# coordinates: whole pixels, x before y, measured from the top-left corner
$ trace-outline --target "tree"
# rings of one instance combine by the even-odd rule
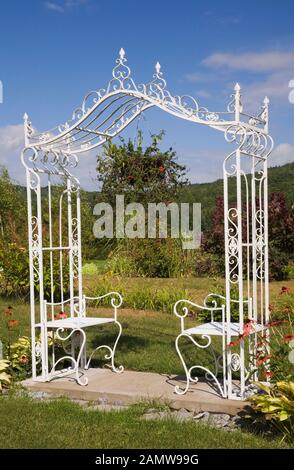
[[[125,195],[125,203],[134,202],[139,202],[145,205],[149,202],[168,202],[176,200],[179,193],[179,189],[188,182],[185,177],[186,167],[177,163],[176,154],[171,147],[163,152],[158,146],[162,142],[164,135],[164,131],[157,135],[152,135],[152,143],[143,149],[143,142],[142,131],[138,135],[138,145],[130,140],[126,141],[121,138],[121,145],[117,145],[110,142],[106,143],[103,148],[104,154],[98,157],[97,162],[97,179],[102,185],[101,196],[110,203],[114,203],[115,199],[115,195]]]
[[[25,232],[24,227],[26,228],[27,224],[26,224],[24,200],[16,185],[14,185],[6,168],[0,166],[0,202],[1,200],[0,209],[0,240],[4,241],[8,240],[16,242],[22,239]]]

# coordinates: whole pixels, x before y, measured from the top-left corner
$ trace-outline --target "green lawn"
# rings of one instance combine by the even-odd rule
[[[57,400],[50,402],[35,402],[27,398],[13,395],[9,399],[0,396],[0,420],[1,424],[0,447],[5,448],[74,448],[78,447],[91,448],[145,448],[256,448],[279,447],[278,441],[271,441],[243,432],[228,433],[224,431],[210,428],[200,423],[176,423],[170,419],[163,421],[142,421],[143,405],[134,406],[125,411],[104,413],[96,411],[85,410],[75,404],[62,400]],[[147,310],[119,309],[119,318],[123,327],[123,333],[117,349],[116,362],[124,365],[126,369],[176,374],[182,374],[183,370],[175,350],[174,341],[180,330],[180,320],[171,314]],[[220,280],[203,279],[199,280],[148,279],[113,280],[115,289],[117,282],[124,283],[125,288],[131,290],[139,286],[157,289],[190,288],[191,298],[199,302]],[[30,325],[29,304],[17,300],[1,298],[0,303],[0,335],[2,341],[7,339],[8,333],[6,326],[7,317],[2,313],[9,304],[13,307],[13,318],[20,320],[20,324],[10,331],[11,341],[22,335],[29,335]],[[91,330],[88,336],[88,350],[100,344],[115,341],[115,325]],[[208,365],[209,358],[204,350],[197,350],[186,342],[184,349],[188,362],[194,363],[196,353],[198,361]],[[99,309],[89,308],[88,315],[111,315],[111,310],[107,308]],[[99,275],[91,275],[86,280],[89,291],[100,281]],[[273,298],[278,298],[282,283],[273,283],[270,288]],[[101,351],[95,358],[94,365],[103,366],[103,355]],[[285,283],[293,290],[293,281]],[[188,318],[188,326],[196,321]]]
[[[104,412],[84,409],[78,405],[65,400],[58,400],[37,402],[27,398],[15,397],[6,398],[0,397],[0,419],[1,425],[0,448],[119,448],[123,449],[138,448],[229,448],[277,448],[281,447],[278,440],[269,440],[248,433],[237,431],[231,433],[213,428],[201,423],[191,422],[177,423],[172,419],[146,421],[141,419],[145,407],[141,404],[133,406],[124,411],[118,411]]]
[[[157,311],[130,309],[119,309],[119,318],[123,327],[123,333],[117,348],[116,360],[118,364],[122,364],[127,369],[165,373],[182,374],[183,370],[175,350],[174,341],[180,331],[180,321],[175,315]],[[114,278],[112,287],[116,289],[116,282],[123,282],[125,287],[130,290],[141,286],[142,290],[146,285],[150,288],[159,289],[163,287],[172,291],[177,284],[181,289],[191,284],[191,298],[199,302],[219,280],[207,279],[142,279],[132,279],[118,280]],[[15,339],[20,335],[30,335],[30,321],[29,304],[18,301],[0,298],[0,338],[5,341],[7,337],[6,318],[2,313],[9,303],[14,308],[14,318],[20,320],[20,325],[11,330],[11,340]],[[88,351],[100,344],[114,343],[117,328],[113,325],[88,330]],[[208,365],[210,359],[205,350],[197,350],[184,340],[183,347],[189,363],[193,363],[196,353],[198,361]],[[93,316],[102,315],[107,316],[111,315],[112,310],[107,308],[100,309],[90,308],[87,313]],[[272,299],[278,298],[282,283],[276,282],[270,285]],[[99,359],[98,363],[93,360],[93,365],[102,365],[103,351],[100,351],[94,359]],[[92,285],[99,283],[99,276],[90,276]],[[196,320],[187,319],[187,325],[194,325]],[[286,285],[293,289],[294,281],[288,281]]]

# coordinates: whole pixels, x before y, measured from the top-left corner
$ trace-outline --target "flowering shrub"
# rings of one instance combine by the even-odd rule
[[[10,364],[11,369],[15,372],[22,373],[22,375],[26,375],[30,372],[31,368],[31,342],[29,338],[25,336],[21,337],[10,346],[10,353],[8,357]]]

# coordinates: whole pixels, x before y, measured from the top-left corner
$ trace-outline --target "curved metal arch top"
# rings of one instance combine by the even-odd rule
[[[88,151],[101,145],[118,134],[147,109],[155,106],[179,118],[214,128],[229,133],[230,129],[241,124],[248,134],[252,133],[267,134],[268,130],[268,107],[269,99],[265,97],[261,111],[255,116],[244,113],[241,101],[240,87],[237,83],[226,110],[219,112],[212,112],[204,107],[200,107],[197,101],[191,96],[174,96],[168,91],[166,81],[163,77],[160,64],[156,64],[153,80],[146,84],[136,85],[131,75],[131,70],[126,64],[125,50],[121,49],[112,73],[112,77],[106,88],[88,93],[79,107],[74,110],[72,118],[60,125],[45,132],[37,132],[32,125],[27,114],[24,115],[25,127],[26,146],[35,148],[39,150],[59,152],[69,154],[76,154]]]

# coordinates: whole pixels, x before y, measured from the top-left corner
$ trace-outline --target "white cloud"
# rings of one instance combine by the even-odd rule
[[[215,80],[215,75],[211,73],[196,72],[194,73],[189,73],[184,76],[184,78],[193,83],[203,82],[208,83],[206,82],[211,82]]]
[[[268,96],[273,103],[280,105],[287,105],[289,102],[288,98],[290,90],[289,86],[289,82],[292,77],[294,77],[294,70],[292,74],[287,70],[276,73],[270,74],[264,78],[257,80],[255,80],[249,84],[245,84],[244,89],[243,101],[247,108],[247,110],[256,110],[264,96]]]
[[[266,52],[256,52],[235,54],[229,53],[214,53],[206,58],[201,62],[206,66],[216,68],[225,68],[255,72],[264,72],[277,71],[294,68],[294,52],[287,52],[270,51]]]
[[[269,162],[269,166],[273,166],[282,165],[289,163],[293,163],[294,161],[294,145],[292,145],[288,143],[281,143],[275,147],[272,153],[269,157],[268,164]]]
[[[205,98],[207,99],[211,98],[211,94],[207,91],[202,89],[197,91],[196,92],[196,96],[201,98]]]
[[[25,171],[21,161],[21,152],[24,147],[24,129],[22,124],[18,124],[16,125],[9,125],[4,127],[0,127],[0,166],[5,166],[8,170],[11,177],[18,182],[25,185]],[[79,156],[79,165],[73,172],[78,178],[83,188],[91,190],[97,189],[98,183],[94,181],[96,174],[96,170],[97,150],[94,150],[84,153]]]
[[[63,0],[58,3],[47,1],[45,3],[45,7],[50,10],[53,11],[57,12],[62,13],[75,7],[77,7],[85,4],[88,3],[88,0]]]
[[[6,167],[13,178],[19,181],[24,182],[24,170],[20,158],[20,152],[24,145],[24,129],[22,124],[18,124],[16,125],[11,125],[5,126],[0,128],[0,164]]]
[[[58,12],[63,13],[64,11],[64,9],[62,5],[59,5],[55,3],[51,2],[45,2],[45,5],[47,9]]]
[[[245,111],[255,113],[262,101],[264,96],[268,96],[275,105],[288,105],[289,85],[289,81],[294,78],[294,52],[290,51],[284,52],[280,51],[266,51],[264,52],[230,53],[214,53],[205,58],[200,64],[206,68],[198,72],[185,74],[185,77],[188,81],[196,83],[204,82],[210,84],[215,78],[216,69],[218,76],[218,82],[224,82],[226,91],[229,93],[234,84],[232,78],[236,79],[236,74],[240,74],[240,81],[244,92],[242,100],[245,105]],[[243,83],[242,80],[242,72],[244,72]]]

